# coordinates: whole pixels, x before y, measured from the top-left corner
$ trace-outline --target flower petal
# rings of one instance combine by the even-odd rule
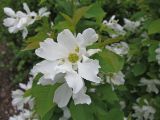
[[[17,21],[16,19],[12,18],[7,18],[3,20],[3,25],[7,27],[13,26]]]
[[[45,60],[35,65],[31,71],[31,73],[34,77],[35,76],[39,73],[41,73],[45,75],[43,76],[45,80],[46,79],[50,79],[54,80],[54,78],[57,73],[56,69],[55,68],[58,64],[58,62],[56,61],[53,62]]]
[[[81,77],[89,81],[95,82],[96,83],[100,83],[100,79],[97,75],[99,71],[98,69],[100,68],[99,63],[97,60],[88,59],[88,60],[81,63],[79,61],[78,66],[78,72]]]
[[[22,36],[24,40],[27,36],[28,34],[28,31],[26,27],[23,29]]]
[[[88,46],[91,45],[98,40],[98,34],[95,33],[97,32],[93,29],[91,28],[87,28],[89,29],[84,30],[82,34],[84,40],[83,43],[84,46]]]
[[[66,53],[67,51],[61,46],[55,42],[52,40],[54,39],[48,38],[43,42],[40,42],[40,48],[36,49],[35,54],[36,52],[36,55],[42,58],[49,60],[55,60],[66,57],[67,53]]]
[[[5,7],[4,10],[4,12],[7,16],[14,17],[16,16],[15,11],[12,11],[14,10],[8,7]]]
[[[65,82],[64,84],[57,88],[57,90],[56,90],[54,95],[53,102],[54,102],[59,105],[57,106],[61,108],[63,107],[66,107],[72,95],[72,89],[68,87],[68,86]]]
[[[25,3],[23,3],[23,9],[29,14],[31,12],[27,4]]]
[[[57,40],[59,44],[66,48],[70,51],[72,51],[76,49],[77,45],[77,44],[76,40],[74,36],[70,31],[71,30],[66,29],[64,30],[60,33],[58,35]]]
[[[85,95],[86,91],[86,87],[83,87],[77,94],[73,94],[73,98],[75,105],[78,104],[86,104],[84,103],[89,104],[91,103],[91,100],[90,95],[89,97],[86,93]]]
[[[73,93],[75,93],[75,94],[79,92],[82,88],[84,86],[83,79],[75,72],[70,72],[66,73],[66,74],[65,78],[67,83],[69,87],[73,88]]]

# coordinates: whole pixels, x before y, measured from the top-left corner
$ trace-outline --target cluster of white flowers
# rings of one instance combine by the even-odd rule
[[[111,46],[107,45],[106,44],[106,49],[107,49],[121,56],[128,54],[129,48],[128,44],[125,42],[119,42],[121,43],[116,43],[109,45]]]
[[[156,54],[156,59],[157,59],[159,66],[160,64],[160,44],[159,46],[155,51],[157,55]]]
[[[114,85],[124,85],[125,79],[124,80],[125,75],[120,71],[117,73],[110,73],[110,74],[106,76],[106,82],[110,84],[111,84],[113,91],[114,89]]]
[[[141,78],[139,86],[147,86],[146,91],[149,93],[153,92],[157,94],[159,93],[159,89],[157,88],[158,84],[160,87],[160,80],[154,79],[149,80],[145,78]]]
[[[17,115],[15,115],[9,118],[9,120],[27,120],[32,118],[34,120],[38,120],[36,114],[35,115],[33,111],[34,105],[34,98],[31,96],[25,96],[25,91],[26,91],[32,88],[32,85],[33,81],[31,78],[27,84],[24,84],[20,83],[19,85],[21,89],[18,89],[14,91],[12,91],[12,104],[15,108],[16,107],[17,110],[19,110],[19,114]]]
[[[87,50],[86,47],[90,45],[91,45],[98,40],[98,36],[93,28],[89,28],[85,30],[84,30],[82,34],[80,33],[79,32],[77,36],[75,36],[67,29],[63,30],[62,32],[58,34],[57,38],[57,42],[50,38],[48,38],[42,42],[40,44],[40,48],[36,49],[35,53],[38,56],[45,59],[45,60],[39,63],[33,67],[32,72],[31,72],[33,76],[35,76],[39,73],[43,73],[43,77],[40,79],[39,84],[45,85],[48,84],[53,84],[57,82],[59,82],[63,83],[55,92],[54,98],[53,101],[58,104],[60,108],[66,107],[71,97],[72,97],[76,105],[77,104],[84,104],[82,103],[90,104],[91,100],[89,96],[85,94],[87,89],[86,88],[83,80],[87,80],[96,83],[100,83],[100,79],[97,75],[99,71],[100,66],[98,60],[95,60],[88,58],[92,55],[100,51],[99,49],[91,49]],[[59,76],[61,77],[56,77]]]
[[[137,120],[154,120],[154,115],[156,111],[152,106],[150,106],[147,100],[144,100],[145,105],[139,106],[141,105],[136,104],[132,106],[134,107],[132,107],[134,111],[134,113],[132,114],[132,118],[133,117]],[[136,101],[139,102],[139,99]]]
[[[27,4],[25,3],[23,3],[23,8],[25,11],[26,12],[19,11],[15,12],[14,10],[8,7],[5,7],[4,9],[4,13],[8,16],[3,22],[4,26],[8,27],[8,31],[11,33],[17,33],[19,31],[23,31],[22,33],[23,39],[26,38],[26,37],[28,33],[27,27],[32,24],[37,20],[41,19],[42,17],[47,16],[51,13],[46,11],[48,10],[44,7],[40,9],[39,9],[38,13],[37,13],[33,11],[31,12]]]
[[[120,36],[124,36],[126,33],[125,29],[126,30],[131,32],[135,32],[135,31],[140,25],[140,21],[135,21],[135,22],[130,20],[126,18],[124,18],[124,24],[125,22],[124,26],[120,26],[122,25],[118,24],[118,20],[115,20],[115,17],[117,16],[113,15],[110,19],[109,21],[105,20],[104,19],[103,24],[105,24],[105,25],[113,30],[114,30],[115,33],[110,33],[110,37],[114,38]]]

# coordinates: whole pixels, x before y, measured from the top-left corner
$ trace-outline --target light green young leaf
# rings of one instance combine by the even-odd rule
[[[90,9],[86,12],[85,17],[88,18],[94,18],[95,19],[97,23],[102,23],[102,21],[104,17],[106,14],[102,8],[100,4],[96,3],[94,3]]]
[[[78,9],[74,12],[73,19],[73,23],[75,27],[79,21],[85,14],[90,8],[92,6],[88,6],[86,7],[82,7]]]
[[[160,19],[159,19],[152,21],[149,26],[148,29],[148,34],[152,35],[150,34],[160,33]]]

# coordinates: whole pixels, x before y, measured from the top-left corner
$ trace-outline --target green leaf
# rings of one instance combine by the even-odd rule
[[[94,59],[98,59],[101,67],[100,71],[101,70],[103,72],[107,73],[111,72],[115,73],[119,71],[123,68],[124,63],[124,59],[120,56],[106,49],[103,49],[102,52],[100,52],[94,55],[93,57]]]
[[[91,6],[86,6],[88,7],[82,7],[78,9],[74,12],[73,18],[73,22],[74,26],[76,26],[80,19],[81,19]]]
[[[37,48],[39,47],[39,42],[43,41],[44,40],[50,36],[48,36],[47,32],[48,34],[51,30],[50,24],[49,23],[47,19],[44,19],[42,26],[36,29],[37,34],[34,36],[29,38],[24,42],[26,42],[26,46],[23,50],[23,51],[36,49]],[[54,37],[52,35],[50,37]]]
[[[112,104],[120,99],[118,97],[115,92],[116,91],[113,91],[111,87],[108,85],[102,85],[98,87],[97,88],[97,93],[101,96],[99,96],[101,99],[102,100],[108,101],[107,102]]]
[[[52,109],[55,107],[55,103],[54,105],[53,100],[54,93],[57,88],[59,85],[50,85],[46,86],[36,85],[37,86],[33,86],[32,91],[32,95],[35,99],[35,109],[39,116],[42,118]]]
[[[159,44],[157,43],[159,42],[155,42],[153,43],[149,46],[148,53],[148,61],[151,62],[156,61],[156,54],[155,50],[157,49]]]
[[[90,9],[86,12],[85,17],[88,18],[94,18],[95,19],[97,23],[101,23],[106,13],[105,13],[100,4],[96,3],[94,3]]]
[[[112,109],[112,111],[111,109],[107,115],[106,120],[124,120],[124,115],[122,111],[118,109]]]
[[[82,105],[74,105],[73,101],[70,106],[70,109],[71,115],[73,119],[74,120],[94,120],[93,116],[93,112],[91,106],[89,105],[84,104]]]
[[[136,76],[142,75],[146,70],[147,68],[145,64],[143,63],[139,63],[135,64],[132,70],[133,74]]]
[[[160,19],[159,19],[152,21],[149,26],[148,29],[148,34],[152,35],[150,34],[160,33]]]

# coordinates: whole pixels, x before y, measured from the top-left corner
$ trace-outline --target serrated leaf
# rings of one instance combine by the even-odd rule
[[[160,19],[159,19],[152,21],[149,26],[148,29],[148,34],[152,35],[150,34],[160,33]]]
[[[100,71],[101,69],[101,71],[106,73],[111,72],[115,73],[119,71],[123,68],[124,63],[124,59],[120,56],[106,49],[103,49],[101,53],[100,51],[99,53],[94,55],[93,57],[94,59],[98,59],[101,67]]]
[[[35,110],[37,114],[41,117],[41,119],[52,109],[55,107],[55,103],[54,105],[53,100],[54,93],[57,88],[60,85],[51,85],[45,86],[37,85],[33,87],[32,90],[32,95],[35,99]]]

